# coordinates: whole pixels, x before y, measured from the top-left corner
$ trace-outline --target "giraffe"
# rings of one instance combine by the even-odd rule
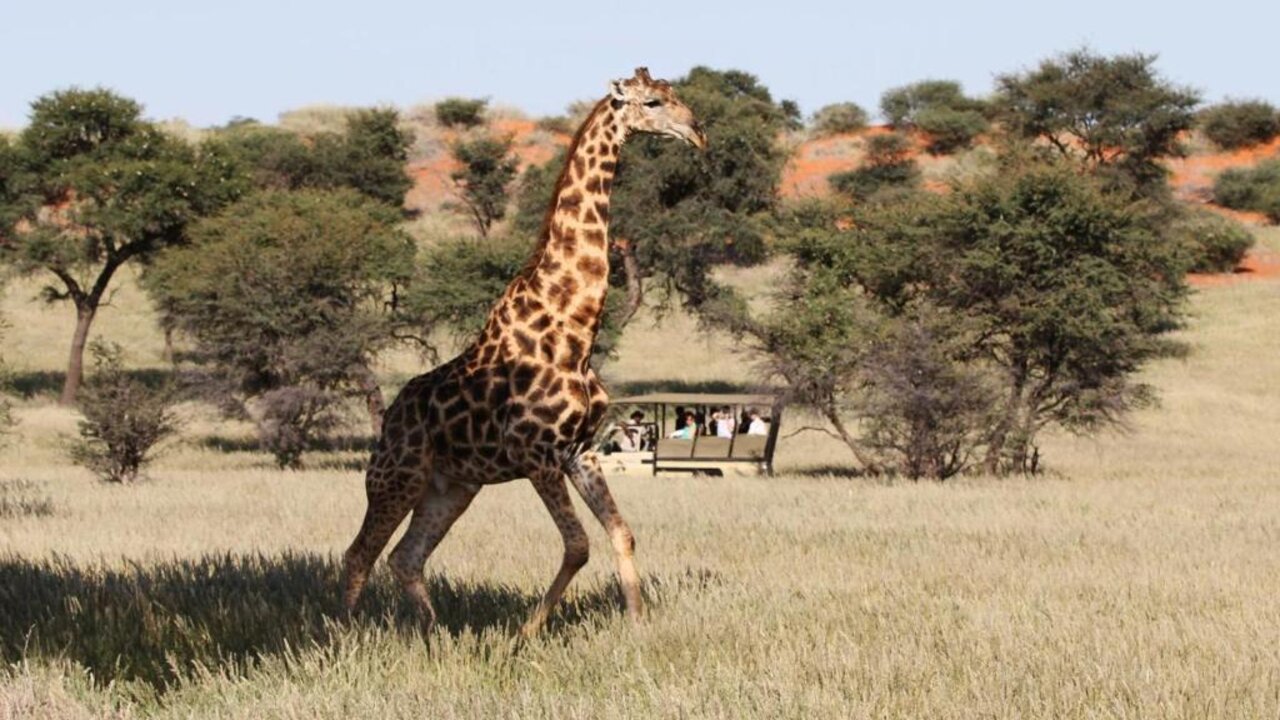
[[[550,586],[520,631],[526,636],[537,632],[589,555],[588,537],[574,510],[566,484],[571,483],[610,536],[628,616],[638,620],[643,613],[639,576],[633,561],[635,541],[606,484],[597,455],[587,450],[608,406],[608,394],[588,362],[599,328],[608,281],[608,232],[610,197],[622,144],[635,132],[675,137],[703,151],[707,140],[699,123],[666,82],[652,79],[646,68],[637,68],[633,77],[615,81],[573,136],[533,255],[495,303],[478,338],[454,359],[410,381],[389,407],[366,474],[367,511],[357,535],[344,557],[344,603],[352,613],[374,562],[405,517],[411,515],[407,531],[390,554],[388,565],[429,629],[436,617],[422,576],[426,560],[483,486],[528,477],[556,525],[565,545],[561,564]]]

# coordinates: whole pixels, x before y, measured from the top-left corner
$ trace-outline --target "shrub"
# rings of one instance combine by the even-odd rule
[[[456,206],[470,216],[481,236],[486,238],[493,224],[505,216],[509,199],[508,188],[516,177],[519,161],[512,153],[512,138],[483,135],[472,139],[459,141],[452,146],[451,152],[460,167],[449,175],[455,185],[459,202]]]
[[[986,104],[979,100],[965,96],[961,86],[958,82],[947,80],[925,80],[886,91],[881,98],[880,109],[885,118],[896,130],[918,125],[920,113],[930,109],[948,109],[981,114]]]
[[[566,135],[572,134],[576,128],[569,117],[561,115],[562,116],[547,116],[539,118],[534,125],[539,129],[548,132]]]
[[[263,394],[257,405],[257,432],[261,447],[271,453],[280,468],[297,469],[302,468],[302,454],[314,444],[315,438],[324,436],[340,425],[341,419],[338,410],[339,396],[335,393],[305,386],[290,386],[273,389]]]
[[[275,401],[284,409],[267,411],[257,406],[274,390],[305,387],[322,393],[359,394],[369,401],[371,426],[380,428],[381,396],[369,372],[369,363],[408,325],[392,312],[399,292],[412,274],[414,241],[397,228],[398,213],[351,190],[329,191],[260,192],[192,228],[190,243],[161,256],[145,278],[153,295],[171,314],[176,327],[193,340],[192,358],[210,368],[226,407],[248,407],[253,418],[311,430],[326,427],[308,418],[317,413],[313,397],[295,414],[290,403]],[[292,463],[286,452],[282,464]]]
[[[1270,160],[1250,169],[1230,169],[1222,173],[1215,182],[1213,195],[1214,203],[1233,209],[1265,213],[1272,222],[1280,222],[1280,160]]]
[[[1199,116],[1200,129],[1212,142],[1224,149],[1232,149],[1269,141],[1280,133],[1280,116],[1275,107],[1264,101],[1231,101],[1212,106],[1201,112]]]
[[[133,481],[150,459],[149,455],[156,444],[177,431],[180,425],[172,410],[175,398],[171,384],[153,388],[130,376],[123,367],[122,352],[118,345],[95,342],[90,349],[93,359],[95,372],[84,386],[79,397],[80,410],[84,418],[79,424],[79,439],[72,444],[70,452],[73,461],[86,467],[105,482],[124,483]]]
[[[917,184],[920,174],[916,161],[910,157],[910,142],[904,135],[895,133],[870,137],[867,142],[867,156],[863,167],[850,171],[834,174],[828,178],[833,189],[856,200],[863,201],[889,190],[910,188]]]
[[[1252,233],[1238,223],[1207,210],[1195,210],[1187,212],[1172,223],[1171,232],[1180,239],[1190,257],[1190,269],[1194,272],[1230,272],[1238,266],[1255,241]]]
[[[867,446],[886,457],[886,465],[909,478],[944,480],[970,467],[993,420],[996,392],[979,368],[960,359],[965,349],[953,330],[958,322],[936,311],[926,316],[897,319],[883,340],[865,359],[861,374],[866,394],[861,407],[865,415],[865,437]]]
[[[865,110],[857,104],[850,102],[844,102],[824,106],[813,115],[812,125],[814,133],[819,136],[826,136],[857,131],[866,128],[868,121],[868,116]]]
[[[52,500],[49,496],[36,492],[38,485],[34,482],[23,479],[0,480],[0,518],[39,517],[51,516],[55,510]]]
[[[929,142],[927,149],[931,154],[944,155],[969,147],[977,136],[988,128],[988,123],[981,113],[971,110],[958,110],[947,107],[931,107],[923,110],[917,115],[915,125],[922,131],[928,134]]]
[[[784,118],[784,127],[789,131],[796,131],[803,129],[802,112],[798,103],[795,100],[787,99],[779,101],[778,106]]]
[[[405,194],[412,186],[412,181],[405,171],[409,148],[414,142],[413,132],[402,128],[399,113],[392,109],[353,110],[344,114],[344,132],[322,132],[305,138],[290,131],[250,124],[235,126],[220,132],[210,144],[237,167],[252,188],[288,190],[307,188],[325,189],[352,188],[366,196],[397,209],[402,206]]]
[[[483,115],[488,103],[486,99],[454,98],[443,99],[435,104],[436,117],[439,123],[447,127],[461,126],[466,128],[476,127],[484,122]]]

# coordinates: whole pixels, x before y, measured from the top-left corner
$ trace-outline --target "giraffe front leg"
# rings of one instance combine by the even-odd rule
[[[537,633],[561,598],[570,581],[589,559],[589,541],[585,531],[574,510],[563,475],[559,470],[546,470],[531,478],[536,490],[543,501],[560,531],[564,544],[564,553],[561,565],[550,587],[530,618],[521,628],[521,635],[528,637]]]
[[[633,533],[619,511],[606,483],[597,455],[590,451],[580,456],[575,464],[571,477],[575,487],[609,535],[615,553],[621,587],[628,615],[637,622],[643,615],[644,610],[640,587],[640,579],[633,560],[635,541]]]

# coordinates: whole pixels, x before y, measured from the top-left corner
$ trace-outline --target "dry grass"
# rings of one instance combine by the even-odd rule
[[[969,479],[943,485],[844,480],[821,471],[845,461],[840,449],[817,435],[801,435],[783,446],[779,479],[614,478],[612,487],[636,532],[652,613],[640,626],[629,626],[617,608],[607,541],[590,522],[595,554],[570,592],[570,602],[546,635],[518,648],[508,634],[550,580],[560,554],[558,537],[531,489],[521,482],[486,489],[429,563],[443,624],[426,647],[413,631],[385,569],[380,572],[361,617],[349,625],[335,622],[337,557],[354,532],[362,507],[359,451],[319,453],[306,472],[282,473],[246,445],[247,430],[192,406],[188,434],[161,456],[148,481],[134,488],[102,486],[61,460],[58,435],[73,431],[75,415],[34,400],[18,408],[21,438],[0,453],[0,476],[17,492],[46,500],[52,512],[0,518],[0,646],[13,665],[0,681],[0,717],[635,717],[1043,717],[1273,718],[1280,714],[1280,553],[1280,472],[1275,463],[1280,424],[1280,284],[1247,282],[1197,293],[1189,358],[1157,364],[1146,375],[1163,390],[1164,406],[1135,416],[1130,431],[1094,440],[1051,437],[1045,452],[1051,474],[1032,480]],[[675,313],[659,326],[637,325],[606,372],[614,381],[750,382],[749,366],[726,338],[699,339],[689,318]],[[5,307],[23,344],[8,359],[21,369],[58,367],[62,352],[42,349],[21,292],[10,291]],[[145,345],[144,318],[106,320],[104,334],[131,332]],[[766,286],[775,267],[728,278],[745,286]],[[1280,232],[1269,230],[1261,242],[1280,249]]]

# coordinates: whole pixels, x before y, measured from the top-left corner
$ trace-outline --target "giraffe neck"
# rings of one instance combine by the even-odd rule
[[[574,338],[569,345],[584,367],[595,341],[608,287],[608,233],[611,192],[621,145],[625,135],[607,98],[598,103],[571,143],[546,216],[539,245],[524,270],[506,292],[518,317],[526,313],[519,312],[531,304],[549,317],[528,318],[535,329],[549,322]],[[500,314],[501,305],[494,310]]]

